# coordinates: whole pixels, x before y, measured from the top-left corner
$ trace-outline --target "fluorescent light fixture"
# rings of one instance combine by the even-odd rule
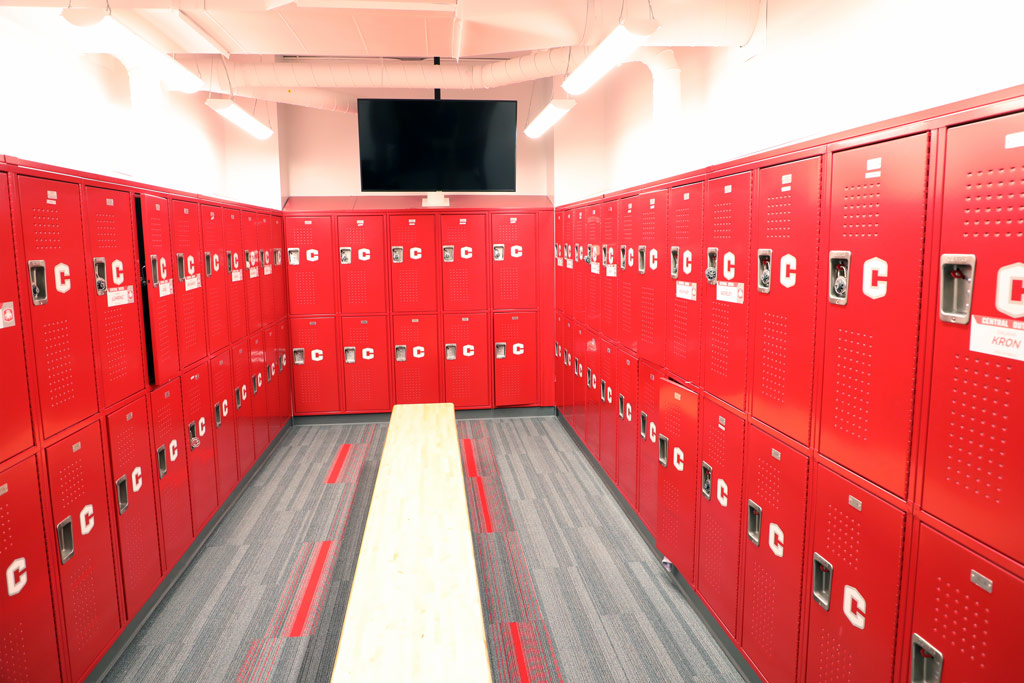
[[[192,33],[200,42],[206,46],[209,53],[218,53],[226,58],[230,58],[230,53],[189,15],[185,12],[181,10],[176,10],[175,13],[178,19],[186,26],[190,29]]]
[[[158,77],[167,89],[187,93],[195,93],[205,88],[202,80],[184,66],[140,36],[102,9],[64,9],[61,15],[69,23],[77,27],[82,51],[112,54],[120,60],[129,71],[138,71]]]
[[[557,99],[551,101],[534,119],[526,128],[524,132],[527,137],[533,138],[537,138],[543,135],[569,112],[575,104],[575,100],[567,99]]]
[[[625,60],[660,27],[654,20],[637,20],[618,24],[584,60],[580,65],[573,70],[563,82],[562,87],[569,94],[580,95],[590,88],[606,74]]]
[[[271,137],[273,130],[248,113],[230,98],[224,97],[211,97],[206,100],[206,105],[226,119],[250,135],[261,140],[265,140]]]

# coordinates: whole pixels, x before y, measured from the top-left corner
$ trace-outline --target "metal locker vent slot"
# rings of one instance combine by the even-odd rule
[[[967,325],[970,321],[970,316],[976,259],[975,255],[965,254],[943,254],[940,258],[941,275],[940,288],[940,306],[939,317],[941,321]]]
[[[58,524],[56,530],[56,534],[60,552],[61,564],[65,564],[74,556],[74,541],[72,521],[72,517],[69,516]]]
[[[502,244],[494,244],[493,247],[494,261],[504,261],[505,246]]]
[[[28,263],[30,283],[33,305],[42,305],[47,303],[46,262],[39,260],[30,260]]]
[[[758,277],[757,288],[760,293],[770,293],[772,273],[772,249],[758,249]]]
[[[94,271],[97,295],[102,296],[106,295],[107,291],[107,278],[106,259],[102,257],[97,257],[93,259]]]
[[[127,475],[123,475],[115,481],[119,512],[119,515],[123,515],[129,506],[127,479]]]
[[[658,434],[658,456],[659,464],[663,467],[667,467],[668,459],[669,442],[667,437],[662,434]]]
[[[846,305],[849,291],[849,284],[851,252],[847,251],[830,251],[829,256],[829,301],[834,304],[841,305]]]
[[[457,348],[455,344],[445,344],[445,354],[446,360],[457,360]]]
[[[407,345],[395,345],[396,362],[405,362],[407,358]]]
[[[942,674],[943,656],[941,652],[916,633],[912,637],[913,652],[912,657],[911,683],[940,683]]]
[[[297,248],[290,248],[287,250],[288,254],[288,261],[289,265],[300,265],[300,250]]]
[[[158,470],[160,478],[162,478],[167,474],[167,470],[166,447],[162,445],[157,450]]]
[[[708,500],[711,500],[712,478],[712,466],[706,462],[702,462],[701,494]]]
[[[748,537],[755,546],[759,546],[761,532],[762,512],[762,508],[752,500],[748,500],[747,533]]]
[[[401,246],[392,247],[392,259],[393,263],[402,263],[404,255],[404,248]]]
[[[496,343],[495,348],[496,346],[496,359],[506,359],[506,343],[501,343]]]
[[[355,347],[348,346],[343,348],[344,363],[349,364],[354,364],[356,361],[356,351]]]
[[[350,264],[352,260],[352,251],[351,247],[341,247],[339,250],[340,263],[344,265]]]
[[[641,274],[645,274],[646,270],[646,261],[647,247],[643,245],[638,247],[638,272]]]
[[[705,276],[709,284],[716,285],[717,283],[717,278],[718,248],[712,247],[707,248],[707,266],[705,272]]]
[[[813,595],[816,602],[823,608],[828,611],[830,607],[830,597],[832,584],[833,568],[832,564],[826,560],[818,553],[814,553],[813,558]]]
[[[443,261],[450,263],[454,261],[454,245],[443,245],[442,249],[443,257]]]
[[[293,351],[293,363],[296,365],[304,365],[304,348],[294,348]]]
[[[670,248],[670,277],[673,279],[678,279],[679,267],[679,246],[674,246]]]

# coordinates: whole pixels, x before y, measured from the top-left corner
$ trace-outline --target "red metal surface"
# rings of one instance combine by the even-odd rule
[[[665,366],[666,346],[667,291],[670,267],[666,230],[668,210],[668,191],[661,190],[636,197],[638,215],[637,220],[639,229],[637,252],[637,309],[634,317],[638,355],[659,367]]]
[[[601,297],[601,310],[599,331],[607,340],[618,340],[618,313],[619,307],[617,299],[619,251],[618,244],[618,202],[611,201],[601,204],[600,252],[602,259],[602,271],[600,277]]]
[[[229,208],[223,213],[225,243],[228,266],[227,282],[228,318],[231,342],[236,343],[245,338],[247,325],[246,296],[244,280],[247,268],[242,244],[241,221],[241,211]]]
[[[697,386],[700,382],[701,338],[701,298],[709,294],[702,269],[706,256],[702,249],[704,182],[698,182],[671,188],[668,199],[669,205],[666,229],[666,252],[663,256],[668,274],[666,300],[666,336],[665,363],[669,372],[676,377]]]
[[[280,433],[282,409],[282,382],[278,374],[279,345],[277,339],[279,328],[276,324],[266,328],[263,333],[263,374],[265,385],[264,390],[267,396],[267,423],[270,443]]]
[[[332,251],[332,219],[328,216],[313,217],[289,217],[285,218],[287,273],[288,277],[289,311],[290,315],[328,315],[335,313],[334,286],[334,268],[335,258]],[[343,300],[346,292],[342,289]]]
[[[637,197],[630,197],[619,201],[618,214],[618,241],[619,247],[617,279],[618,283],[616,301],[617,305],[618,335],[617,340],[621,346],[635,353],[638,347],[639,329],[639,292],[637,246],[639,245],[640,231],[639,206]]]
[[[554,232],[555,238],[555,308],[559,312],[566,312],[564,273],[567,271],[565,264],[565,231],[566,211],[556,211]]]
[[[443,358],[446,401],[453,403],[456,409],[487,408],[491,406],[491,386],[492,368],[490,334],[491,330],[490,319],[488,313],[451,313],[443,315]]]
[[[442,298],[444,311],[483,311],[488,309],[487,237],[486,226],[486,216],[481,214],[460,215],[444,213],[441,217],[441,242]]]
[[[395,391],[395,402],[399,404],[420,403],[433,403],[441,401],[442,391],[440,376],[441,355],[438,346],[438,322],[436,314],[414,314],[412,315],[397,315],[392,318],[394,347],[393,352]]]
[[[662,374],[657,367],[641,359],[639,366],[638,381],[638,407],[640,414],[639,445],[637,455],[637,502],[636,509],[641,520],[653,534],[657,534],[658,504],[659,451],[658,428],[660,421],[660,412],[659,408]]]
[[[143,258],[143,268],[146,276],[143,285],[147,301],[150,362],[152,366],[152,382],[159,385],[176,376],[179,370],[179,352],[177,340],[177,327],[173,292],[176,287],[174,273],[175,259],[170,237],[170,202],[162,196],[143,194],[136,197],[136,210],[141,213]]]
[[[637,500],[637,473],[636,464],[639,445],[639,410],[637,406],[639,372],[637,359],[627,352],[619,349],[616,373],[617,387],[617,404],[616,408],[619,419],[616,440],[616,473],[615,480],[620,491],[635,510]]]
[[[562,253],[563,259],[561,285],[563,294],[562,299],[563,311],[569,319],[575,319],[574,300],[575,283],[574,285],[576,255],[574,238],[575,224],[575,219],[572,211],[563,211],[563,234]]]
[[[238,472],[240,478],[244,477],[250,468],[256,457],[253,423],[253,405],[251,389],[251,371],[248,340],[244,340],[232,346],[231,355],[232,377],[234,392],[234,402],[236,421],[236,440],[238,452]]]
[[[584,210],[584,221],[585,249],[589,259],[584,274],[584,282],[586,301],[586,317],[585,324],[592,330],[596,331],[601,329],[602,309],[602,294],[603,290],[601,286],[602,272],[602,256],[601,247],[603,206],[595,203]]]
[[[601,397],[598,376],[600,357],[598,342],[600,338],[590,329],[584,328],[585,353],[583,357],[585,368],[584,386],[585,390],[585,421],[583,439],[593,457],[598,458],[600,450],[600,415]]]
[[[555,350],[554,381],[555,385],[554,398],[554,406],[565,415],[565,402],[566,364],[564,340],[564,331],[565,325],[563,313],[555,311]]]
[[[165,569],[169,571],[182,556],[193,540],[187,457],[188,443],[186,439],[183,419],[180,380],[176,379],[153,390],[150,395],[152,420],[153,454],[158,479],[162,549]]]
[[[245,273],[244,277],[246,304],[246,333],[252,335],[263,326],[262,313],[261,294],[259,280],[261,273],[258,233],[258,214],[242,211],[241,216],[241,231]]]
[[[574,264],[572,269],[573,303],[571,316],[581,325],[585,325],[588,318],[587,305],[588,304],[586,287],[589,277],[589,255],[587,251],[587,234],[585,210],[581,208],[573,211],[572,230]]]
[[[266,375],[267,367],[263,333],[257,333],[249,338],[251,387],[253,398],[253,427],[255,454],[258,459],[264,452],[269,443],[270,413],[271,407],[276,401],[276,397],[271,396],[271,392]],[[331,328],[331,338],[335,337]]]
[[[699,398],[697,393],[669,378],[662,378],[659,387],[659,430],[658,513],[656,537],[657,547],[673,564],[690,586],[696,585],[694,565],[696,549],[696,524],[697,502],[700,486],[700,462],[698,458],[698,414]]]
[[[271,227],[270,234],[273,253],[271,259],[273,267],[272,273],[273,285],[273,292],[272,321],[282,321],[287,314],[287,302],[286,256],[284,240],[283,218],[279,215],[270,216]]]
[[[239,480],[238,467],[238,448],[236,440],[236,427],[237,421],[231,365],[231,350],[227,349],[211,359],[210,364],[211,390],[213,403],[214,420],[212,428],[216,452],[216,474],[218,499],[221,504],[228,498]]]
[[[580,390],[577,386],[579,379],[579,364],[578,353],[581,349],[581,335],[578,331],[575,321],[567,318],[564,322],[565,330],[565,354],[567,361],[566,373],[565,402],[566,407],[565,414],[566,419],[574,431],[578,431],[576,427],[577,415],[577,394]]]
[[[192,512],[193,534],[197,536],[216,510],[218,503],[216,471],[215,427],[209,365],[204,361],[182,374],[181,384],[190,494]]]
[[[257,224],[257,233],[259,252],[261,307],[261,318],[264,325],[276,321],[275,312],[276,287],[278,282],[273,253],[275,242],[273,232],[273,226],[269,215],[259,214]]]
[[[357,413],[386,412],[390,410],[392,404],[390,396],[390,369],[394,351],[389,342],[389,324],[386,316],[346,317],[340,317],[343,350],[344,400],[348,412]]]
[[[337,218],[337,234],[339,253],[339,278],[340,312],[347,314],[383,313],[387,311],[388,303],[386,284],[386,274],[389,255],[385,242],[383,217],[378,215],[354,216],[343,215]]]
[[[586,380],[586,353],[587,329],[576,322],[573,326],[573,345],[575,358],[573,364],[573,389],[572,393],[573,405],[573,423],[574,430],[581,440],[585,437],[588,400],[588,394]]]
[[[278,374],[280,397],[280,413],[278,417],[279,428],[283,428],[292,417],[293,393],[291,362],[291,349],[289,329],[289,322],[285,320],[278,324],[277,329],[275,353]]]
[[[495,313],[493,319],[495,406],[535,405],[538,400],[538,379],[537,316],[535,312],[523,311],[519,312]],[[504,345],[504,358],[499,357],[499,345]]]
[[[618,384],[617,371],[618,351],[611,342],[598,337],[598,374],[599,378],[598,391],[602,399],[598,405],[599,415],[599,452],[596,454],[605,472],[612,481],[616,481],[616,459],[618,416]]]
[[[207,356],[206,335],[206,315],[203,296],[204,258],[202,245],[199,206],[193,203],[171,200],[171,232],[173,252],[176,260],[175,271],[175,302],[179,348],[180,367],[184,368]]]
[[[437,286],[437,273],[438,263],[436,243],[436,217],[430,214],[391,216],[389,220],[390,253],[392,311],[397,313],[434,311],[438,309]]]
[[[295,408],[297,414],[312,413],[336,413],[342,411],[341,394],[338,381],[339,373],[335,321],[335,317],[292,318],[290,322],[292,349],[292,366]]]
[[[200,211],[203,234],[204,260],[203,270],[205,276],[204,289],[207,318],[207,330],[208,348],[212,354],[224,349],[229,345],[231,338],[228,296],[228,288],[230,279],[229,266],[230,257],[226,249],[223,215],[225,211],[220,206],[202,205]]]

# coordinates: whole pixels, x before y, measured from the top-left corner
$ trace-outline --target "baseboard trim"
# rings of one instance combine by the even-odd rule
[[[550,405],[541,407],[514,407],[491,409],[459,410],[454,411],[457,419],[490,419],[552,416],[556,415],[556,409]],[[381,413],[297,416],[292,419],[296,426],[339,425],[370,423],[389,423],[391,413]]]

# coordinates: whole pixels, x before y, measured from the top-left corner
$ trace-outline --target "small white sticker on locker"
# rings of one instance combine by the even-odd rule
[[[518,222],[518,218],[516,217],[511,217],[510,219],[510,223],[512,224],[516,224]]]
[[[50,199],[57,199],[57,192],[54,190],[48,190],[47,193],[47,198]]]
[[[866,171],[880,170],[882,167],[882,160],[881,156],[876,158],[871,158],[866,161]]]
[[[724,193],[728,194],[732,192],[732,185],[730,184],[731,185],[726,185],[724,188]]]
[[[784,174],[781,179],[781,183],[784,185],[788,185],[792,183],[792,175],[790,174]]]
[[[416,219],[409,219],[408,224],[411,225],[415,225],[416,223]]]
[[[881,177],[882,174],[880,170],[878,171],[873,171],[867,172],[865,173],[865,177],[866,179],[877,178]]]
[[[311,220],[305,220],[304,223],[304,225],[312,225],[313,221]]]
[[[650,201],[650,208],[655,208],[656,201],[655,198],[651,198]]]
[[[459,220],[460,225],[464,225],[467,223],[467,219],[463,218]]]
[[[106,205],[109,206],[114,206],[114,202],[113,198],[107,198],[106,201]]]
[[[690,194],[689,192],[685,192],[683,196],[684,201],[686,201],[690,199]]]
[[[360,227],[364,226],[364,220],[360,219],[357,219],[356,223],[358,227]]]
[[[1024,131],[1008,134],[1005,137],[1005,149],[1012,149],[1022,147],[1024,147]]]
[[[781,187],[781,192],[785,193],[791,191],[791,186],[789,185],[785,185]]]

